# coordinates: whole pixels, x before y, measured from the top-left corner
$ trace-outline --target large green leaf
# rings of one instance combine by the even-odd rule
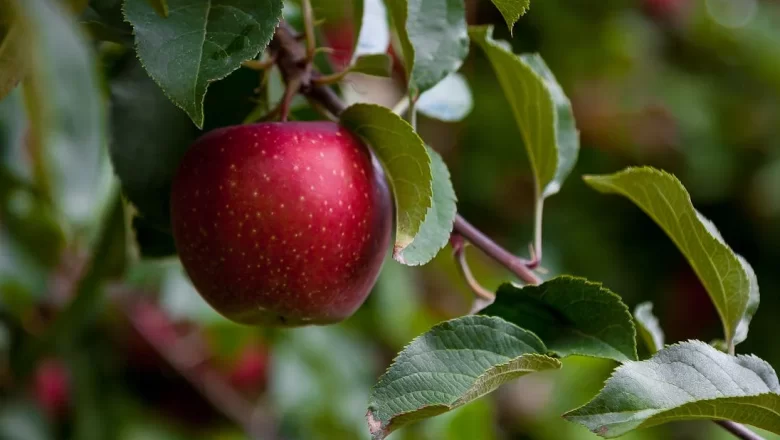
[[[407,265],[421,265],[427,263],[435,257],[441,249],[448,244],[453,227],[456,214],[456,203],[457,199],[450,178],[449,170],[440,155],[428,147],[433,175],[433,205],[429,208],[419,232],[410,245],[394,255],[395,259]]]
[[[126,59],[111,83],[111,120],[112,124],[110,148],[114,169],[122,184],[122,191],[136,207],[143,218],[156,227],[167,231],[170,227],[169,206],[170,186],[179,162],[187,148],[199,133],[186,114],[169,102],[135,59]]]
[[[545,343],[549,350],[560,356],[581,355],[625,361],[637,359],[635,336],[635,331],[630,312],[619,296],[598,284],[579,278],[561,276],[538,285],[530,285],[520,288],[507,284],[502,285],[498,290],[495,302],[479,313],[484,315],[497,316],[533,332]]]
[[[747,337],[749,323],[759,304],[759,290],[755,275],[749,264],[729,248],[713,224],[694,209],[689,195],[683,186],[673,175],[648,167],[630,168],[616,174],[593,176],[585,176],[585,181],[600,192],[624,195],[649,215],[666,233],[682,252],[703,284],[715,305],[723,323],[726,340],[730,347],[741,342]]]
[[[30,30],[31,66],[24,84],[33,145],[31,151],[39,152],[33,159],[36,164],[38,185],[50,196],[55,206],[76,230],[93,230],[113,191],[111,170],[105,143],[105,109],[99,88],[95,62],[71,15],[50,0],[26,0],[19,3]]]
[[[127,20],[133,25],[138,54],[145,68],[172,101],[189,115],[198,127],[202,127],[204,121],[203,102],[209,83],[223,78],[239,67],[243,61],[254,58],[268,44],[279,21],[282,11],[282,0],[168,0],[169,12],[168,17],[162,17],[144,0],[125,0],[125,12]]]
[[[664,342],[665,336],[657,318],[655,316],[652,311],[653,306],[651,302],[645,302],[638,305],[635,309],[634,314],[634,318],[637,325],[637,332],[646,346],[650,353],[655,353],[664,347]]]
[[[427,214],[433,203],[433,181],[431,159],[423,142],[408,123],[385,107],[368,104],[354,104],[341,113],[341,124],[360,137],[372,147],[373,151],[383,164],[395,198],[396,218],[396,229],[394,251],[395,258],[416,239],[422,228]]]
[[[504,383],[531,372],[559,368],[560,362],[544,355],[546,349],[543,343],[532,333],[496,317],[478,316],[466,316],[439,324],[414,340],[400,353],[372,390],[367,417],[370,430],[374,439],[383,439],[392,431],[406,424],[446,412],[490,393]]]
[[[514,25],[522,15],[526,13],[530,5],[530,0],[492,0],[494,4],[499,10],[504,18],[511,34]]]
[[[421,92],[430,89],[449,74],[458,70],[468,53],[469,46],[465,12],[465,2],[461,0],[387,0],[387,4],[400,40],[407,75],[412,87]]]
[[[521,134],[535,177],[537,197],[545,197],[556,193],[576,163],[579,147],[579,136],[575,124],[571,104],[549,69],[539,55],[515,55],[504,42],[492,40],[492,26],[470,28],[469,33],[473,41],[484,50],[494,69],[511,107]]]
[[[568,419],[582,424],[598,435],[609,438],[619,436],[631,430],[674,421],[704,419],[730,420],[755,426],[776,433],[780,433],[780,388],[775,372],[768,363],[752,355],[730,356],[700,341],[691,341],[666,347],[647,361],[627,363],[617,369],[597,397],[585,405],[564,415]]]

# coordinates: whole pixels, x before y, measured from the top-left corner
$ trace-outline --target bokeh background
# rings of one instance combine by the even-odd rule
[[[66,243],[57,216],[35,190],[15,177],[35,167],[36,155],[25,150],[25,118],[18,89],[0,104],[0,439],[31,440],[58,438],[148,440],[247,438],[234,417],[242,414],[269,439],[344,440],[369,438],[364,417],[370,387],[400,349],[434,323],[467,313],[473,298],[455,269],[449,247],[427,266],[408,269],[388,260],[370,298],[355,316],[338,325],[287,330],[258,329],[231,324],[211,310],[193,290],[171,250],[170,237],[136,220],[136,234],[147,258],[133,265],[122,278],[102,287],[104,298],[99,308],[71,319],[60,331],[62,341],[46,349],[21,375],[13,366],[25,361],[24,345],[42,337],[72,297],[90,254],[84,243]],[[565,272],[602,282],[631,306],[652,300],[669,342],[697,338],[708,342],[721,337],[718,318],[699,282],[670,240],[638,209],[622,198],[598,194],[582,184],[582,174],[614,172],[630,165],[652,165],[676,174],[688,189],[696,207],[719,227],[726,241],[755,267],[762,295],[760,308],[751,325],[749,339],[737,348],[780,366],[780,345],[775,338],[780,307],[780,187],[780,2],[771,0],[537,0],[510,35],[497,10],[488,0],[467,0],[470,24],[496,23],[496,37],[509,40],[518,52],[540,52],[573,102],[582,147],[579,162],[560,193],[546,201],[543,267],[548,277]],[[461,70],[472,90],[475,110],[461,123],[446,123],[420,116],[419,129],[424,139],[443,155],[451,171],[461,214],[497,241],[521,255],[527,255],[533,220],[532,180],[519,133],[489,62],[474,47]],[[571,357],[560,371],[529,375],[468,406],[394,433],[391,438],[413,440],[584,439],[597,438],[583,427],[563,421],[559,415],[590,400],[616,365],[610,361]],[[171,108],[123,44],[129,38],[114,0],[93,3],[79,19],[91,33],[113,128],[132,123],[147,138],[163,139],[182,151],[198,132],[184,116],[164,127],[140,116]],[[256,74],[243,69],[213,86],[207,97],[206,129],[241,122],[255,107]],[[323,43],[337,50],[321,63],[348,61],[352,35],[349,2],[314,1]],[[670,424],[629,434],[630,439],[714,439],[731,437],[713,423]],[[398,80],[369,81],[354,77],[341,87],[390,103],[399,97]],[[468,257],[481,283],[493,288],[512,276],[472,248]],[[226,386],[236,392],[223,402],[203,398]],[[92,14],[115,19],[112,29],[99,29]],[[293,4],[285,12],[292,23],[300,19]],[[311,109],[298,108],[295,118],[312,118]],[[107,44],[101,37],[108,30],[118,31]],[[76,159],[70,172],[77,177],[80,164]]]

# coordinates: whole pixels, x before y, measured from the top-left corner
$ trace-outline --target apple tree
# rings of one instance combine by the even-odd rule
[[[262,417],[243,393],[265,389],[269,355],[260,343],[220,364],[207,349],[209,337],[235,342],[235,334],[267,341],[299,335],[293,327],[330,326],[351,320],[390,276],[399,291],[414,268],[445,259],[473,295],[467,309],[430,323],[407,337],[374,385],[330,390],[360,400],[364,435],[379,440],[401,428],[464,407],[522,376],[555,375],[573,356],[604,360],[612,373],[584,405],[564,409],[559,424],[575,423],[608,439],[671,421],[710,420],[738,438],[759,439],[746,425],[780,435],[780,382],[771,364],[753,355],[739,353],[759,304],[759,283],[751,264],[727,244],[715,224],[698,211],[682,181],[663,169],[638,164],[604,174],[573,175],[580,151],[580,131],[572,101],[541,54],[520,50],[496,35],[510,36],[536,0],[348,0],[0,0],[3,37],[0,49],[2,149],[0,230],[2,313],[9,316],[8,383],[33,383],[36,398],[51,419],[66,418],[70,406],[98,408],[123,405],[102,398],[96,364],[123,361],[102,354],[97,322],[119,316],[134,332],[121,338],[127,358],[154,357],[252,438],[280,438],[272,416]],[[657,227],[656,234],[687,264],[717,313],[721,335],[716,341],[667,341],[648,301],[631,310],[621,295],[600,281],[551,270],[544,247],[545,214],[576,177],[591,189],[588,199],[620,196]],[[417,119],[459,122],[471,113],[491,115],[491,101],[473,96],[463,65],[470,56],[489,74],[514,135],[504,135],[504,145],[528,163],[521,176],[528,182],[531,225],[526,236],[528,253],[507,249],[463,217],[445,154],[434,147],[447,130],[427,134]],[[197,299],[199,315],[231,325],[223,336],[204,336],[198,324],[178,322],[160,303],[177,302],[186,310]],[[108,417],[78,410],[70,432],[75,438],[116,438]],[[644,13],[672,27],[692,2],[648,1]],[[487,287],[465,254],[469,246],[479,250],[503,276],[497,288]],[[178,298],[143,294],[168,290],[174,283],[201,295]],[[309,340],[312,352],[325,348],[323,364],[340,361],[328,341]],[[489,6],[498,23],[476,24],[468,13]],[[315,369],[290,373],[290,380],[306,384]],[[493,156],[492,143],[485,141],[480,155]],[[275,368],[293,371],[280,354]],[[399,301],[387,312],[404,314]],[[320,432],[299,438],[330,438]],[[369,318],[368,327],[385,325]],[[592,259],[603,257],[591,246]]]

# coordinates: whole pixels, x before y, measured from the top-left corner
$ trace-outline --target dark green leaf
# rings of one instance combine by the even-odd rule
[[[440,155],[432,149],[428,148],[433,176],[433,202],[417,235],[410,245],[399,252],[393,257],[398,261],[411,266],[426,264],[431,260],[448,244],[456,214],[456,203],[457,199],[450,178],[449,170]]]
[[[76,230],[91,229],[98,224],[100,215],[113,192],[111,171],[105,144],[105,110],[99,88],[94,61],[78,29],[69,14],[48,0],[26,0],[19,3],[31,29],[31,69],[25,85],[26,102],[31,123],[33,151],[45,152],[35,159],[39,162],[38,184],[49,194],[56,208],[62,212]]]
[[[395,198],[396,218],[396,230],[394,252],[395,258],[416,239],[421,230],[427,214],[433,203],[433,181],[431,159],[423,142],[408,123],[385,107],[368,104],[354,104],[341,114],[341,123],[371,146],[375,154],[383,164]]]
[[[358,57],[350,69],[351,72],[383,77],[390,77],[392,70],[392,61],[388,54],[375,54],[371,55],[363,55]]]
[[[134,58],[127,58],[111,82],[111,135],[110,150],[115,172],[121,181],[123,192],[138,210],[141,216],[150,225],[165,231],[170,229],[169,206],[170,186],[180,160],[187,148],[200,133],[186,114],[169,102]]]
[[[520,17],[526,13],[530,5],[530,0],[492,0],[494,4],[499,10],[504,18],[511,34],[512,33],[513,27]]]
[[[133,26],[138,54],[145,68],[172,101],[186,112],[199,128],[204,122],[203,102],[209,83],[223,78],[238,68],[243,61],[254,58],[269,42],[281,16],[282,0],[169,0],[169,14],[167,18],[160,17],[145,0],[125,0],[125,15]]]
[[[613,359],[621,362],[637,359],[634,325],[628,308],[621,300],[619,296],[598,284],[579,278],[561,276],[538,285],[530,285],[520,288],[506,283],[499,288],[495,302],[479,313],[484,315],[497,316],[535,333],[545,344],[549,350],[560,356],[579,355]]]
[[[609,438],[620,436],[632,430],[674,421],[705,419],[730,420],[755,426],[776,433],[780,433],[780,387],[776,373],[768,363],[752,355],[733,356],[720,352],[701,341],[691,341],[664,348],[647,361],[627,363],[617,369],[597,397],[585,405],[564,415],[568,419],[582,424],[598,435]]]
[[[399,36],[408,79],[413,87],[421,93],[431,88],[451,73],[458,70],[468,53],[469,45],[465,14],[465,2],[461,0],[388,0],[387,5]]]
[[[544,355],[546,347],[535,335],[497,317],[477,316],[467,316],[441,323],[412,341],[397,357],[391,366],[372,389],[367,417],[370,430],[374,439],[383,439],[394,430],[406,424],[451,410],[485,395],[507,382],[531,372],[559,368],[561,363]]]
[[[429,117],[448,122],[454,122],[462,120],[471,112],[473,105],[473,100],[471,91],[464,77],[458,73],[453,73],[448,76],[431,89],[420,95],[415,107],[418,112]]]
[[[473,41],[482,47],[491,63],[512,109],[534,172],[538,199],[557,193],[576,162],[579,149],[579,136],[575,124],[571,103],[540,56],[535,54],[518,56],[507,49],[508,45],[492,39],[492,26],[485,27],[472,27],[469,32]]]
[[[705,287],[717,309],[723,323],[726,340],[731,347],[741,342],[747,337],[749,323],[759,304],[759,291],[755,275],[749,264],[729,248],[713,224],[696,211],[684,186],[671,174],[648,167],[630,168],[616,174],[593,176],[585,176],[585,181],[598,191],[623,195],[647,213],[667,234],[682,252]]]
[[[652,312],[653,306],[651,302],[645,302],[638,305],[635,309],[634,316],[637,327],[638,334],[647,347],[650,353],[655,353],[664,347],[664,333],[657,319]]]

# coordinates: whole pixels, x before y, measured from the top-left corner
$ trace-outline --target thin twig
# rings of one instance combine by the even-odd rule
[[[732,421],[723,420],[715,421],[716,423],[736,437],[743,440],[765,440],[763,437],[755,433],[743,425]]]
[[[314,17],[311,0],[302,0],[302,7],[304,26],[304,32],[306,43],[306,49],[307,59],[309,62],[313,61],[316,49],[316,41],[314,29]]]
[[[122,309],[137,332],[183,377],[216,409],[243,429],[251,439],[267,439],[276,438],[275,430],[269,418],[264,416],[258,409],[227,382],[223,375],[212,367],[208,361],[205,342],[199,334],[190,334],[185,337],[180,334],[166,313],[149,300],[124,300],[122,302]],[[135,298],[142,296],[129,294],[124,296]]]
[[[468,244],[459,233],[453,233],[450,239],[451,244],[458,269],[475,296],[474,302],[469,313],[473,314],[490,304],[495,300],[495,293],[482,286],[474,276],[466,259],[465,249]]]
[[[528,261],[514,255],[500,246],[491,239],[475,228],[461,216],[457,215],[455,221],[454,230],[462,235],[466,240],[489,256],[503,265],[523,281],[530,284],[537,284],[542,281],[527,267]],[[274,49],[280,61],[279,65],[284,78],[297,76],[295,69],[301,69],[296,63],[284,62],[286,58],[295,59],[300,56],[303,49],[295,38],[295,33],[287,24],[283,23],[277,29],[274,40]],[[314,85],[310,81],[301,85],[301,91],[309,100],[316,101],[334,115],[337,116],[347,108],[344,103],[330,87]]]

